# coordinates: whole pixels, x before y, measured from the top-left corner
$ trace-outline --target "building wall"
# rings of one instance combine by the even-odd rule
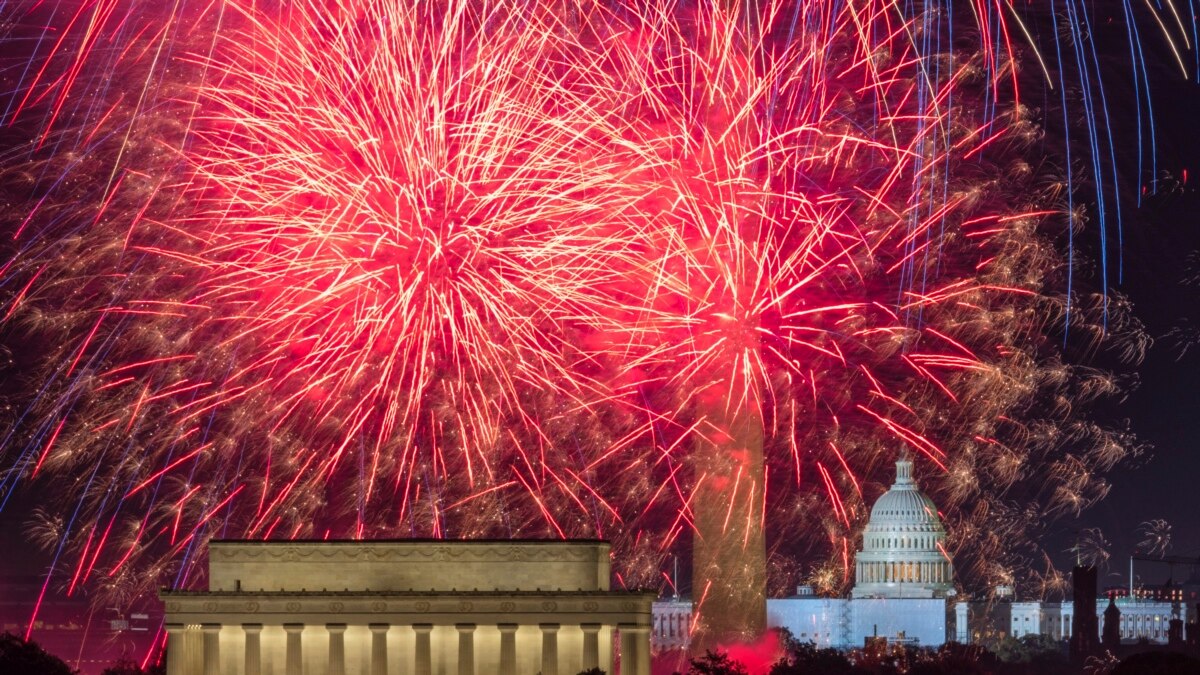
[[[850,602],[850,614],[853,646],[862,646],[866,638],[875,636],[888,638],[889,642],[901,638],[916,642],[919,646],[930,647],[944,645],[947,635],[947,605],[945,599],[936,598],[932,599],[857,599]]]
[[[1010,634],[1014,637],[1019,638],[1029,635],[1042,635],[1042,602],[1012,602],[1011,607],[1011,625]]]
[[[574,541],[504,542],[455,542],[451,545],[417,541],[338,542],[211,542],[209,556],[209,591],[318,591],[365,590],[373,591],[528,590],[609,590],[610,573],[610,545],[604,542]]]
[[[627,655],[626,670],[637,675],[648,675],[652,592],[608,590],[609,544],[602,542],[482,542],[212,542],[209,591],[161,591],[160,598],[165,601],[169,675],[246,675],[247,655],[261,654],[259,675],[287,675],[287,629],[299,629],[300,655],[292,670],[307,675],[330,675],[331,643],[343,642],[340,672],[357,675],[373,672],[372,649],[386,647],[386,675],[457,675],[461,650],[471,657],[476,675],[500,673],[501,626],[514,626],[515,665],[510,675],[556,670],[561,675],[579,672],[592,664],[612,673],[618,636]],[[428,632],[429,653],[418,665],[417,632]],[[588,653],[597,658],[585,665],[585,627],[597,640],[586,640]],[[258,634],[256,649],[246,635]],[[371,633],[383,625],[387,633]]]
[[[959,602],[955,609],[956,617],[955,637],[960,643],[977,642],[986,634],[989,638],[1002,638],[1008,635],[1019,638],[1029,635],[1045,635],[1056,640],[1070,639],[1074,603],[1070,601],[1058,602],[1000,602],[991,604],[980,602]],[[1146,640],[1154,644],[1166,644],[1168,640],[1167,632],[1173,611],[1171,603],[1151,600],[1118,598],[1116,604],[1121,611],[1120,630],[1121,640],[1129,642]],[[1097,614],[1101,627],[1107,603],[1098,603]],[[1188,614],[1186,606],[1181,606],[1180,617],[1186,623]]]
[[[329,671],[329,631],[323,626],[305,626],[301,634],[304,675],[326,675]],[[409,626],[392,626],[388,633],[388,674],[408,674],[416,672],[415,651],[415,633]],[[239,625],[224,625],[219,632],[219,674],[224,675],[245,675],[245,634]],[[458,632],[453,625],[436,625],[431,634],[432,673],[458,673]],[[371,633],[365,625],[349,625],[344,634],[345,673],[370,673]],[[286,634],[280,625],[264,625],[261,634],[261,675],[285,675]],[[542,670],[542,633],[537,625],[521,625],[516,632],[517,673],[536,673]],[[499,673],[500,632],[494,625],[478,625],[474,635],[475,672],[481,674]],[[558,668],[560,675],[577,673],[582,671],[583,633],[579,625],[562,625],[557,636]],[[202,673],[202,637],[199,630],[191,630],[181,644],[186,673]],[[600,669],[613,673],[613,646],[616,633],[610,625],[600,629],[598,640]]]
[[[1144,639],[1152,643],[1167,644],[1169,623],[1173,616],[1173,605],[1169,602],[1149,601],[1138,599],[1118,598],[1116,604],[1121,613],[1120,622],[1120,634],[1123,641],[1135,642]],[[1187,605],[1181,605],[1179,618],[1186,624],[1188,619]],[[1107,602],[1100,608],[1101,622],[1103,610],[1107,608]]]
[[[652,606],[652,632],[651,637],[652,651],[657,652],[680,649],[687,649],[690,643],[690,634],[693,608],[690,600],[671,599],[667,600],[655,601]]]
[[[956,623],[954,632],[956,641],[965,644],[977,643],[983,641],[1001,639],[1011,635],[1012,615],[1012,603],[1008,601],[997,601],[993,602],[973,600],[961,600],[955,604]]]
[[[844,599],[820,598],[799,598],[767,599],[768,625],[772,627],[783,627],[788,629],[796,639],[802,642],[812,642],[819,647],[825,648],[830,647],[843,648],[849,646],[850,638],[847,634],[849,626],[848,606],[851,601]]]
[[[924,646],[941,646],[947,640],[947,607],[945,599],[864,599],[785,598],[768,600],[768,626],[787,628],[799,641],[810,641],[820,647],[853,648],[863,646],[867,638],[877,636],[893,641],[903,639]]]

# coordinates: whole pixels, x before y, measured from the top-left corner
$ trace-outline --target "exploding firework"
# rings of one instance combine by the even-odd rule
[[[1099,528],[1088,528],[1079,532],[1074,546],[1069,550],[1074,556],[1078,565],[1106,568],[1111,557],[1109,550],[1111,545]]]
[[[845,588],[856,535],[900,445],[912,447],[949,524],[957,570],[991,581],[1042,558],[1032,542],[1043,516],[1077,512],[1105,494],[1104,474],[1130,452],[1131,439],[1080,419],[1083,403],[1116,390],[1115,378],[1063,358],[1063,331],[1087,352],[1110,343],[1134,360],[1145,343],[1116,296],[1079,297],[1059,241],[1082,223],[1070,186],[1031,149],[1041,131],[1019,99],[1013,32],[1027,28],[1008,7],[971,2],[968,16],[937,4],[916,15],[894,0],[716,6],[667,3],[546,3],[533,8],[465,1],[222,2],[141,13],[113,0],[21,16],[9,36],[35,45],[5,114],[25,142],[4,156],[14,238],[3,275],[5,330],[32,385],[19,393],[8,428],[4,494],[20,480],[55,476],[57,506],[39,524],[67,592],[89,582],[125,598],[164,583],[193,584],[209,537],[596,536],[616,541],[621,583],[659,586],[666,557],[691,542],[702,630],[719,637],[756,628],[766,618],[747,590],[786,587],[800,571],[782,560],[817,555],[822,588]],[[1066,3],[1065,26],[1083,26],[1083,7]],[[35,25],[63,25],[54,41],[36,39]]]
[[[1165,556],[1170,549],[1172,536],[1172,528],[1169,522],[1163,519],[1155,519],[1139,524],[1138,533],[1141,539],[1136,546],[1137,551],[1146,555]]]

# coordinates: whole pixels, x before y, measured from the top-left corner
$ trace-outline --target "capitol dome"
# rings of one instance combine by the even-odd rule
[[[922,598],[945,597],[953,588],[952,565],[945,551],[945,532],[933,501],[921,491],[913,478],[913,463],[904,452],[896,464],[896,480],[890,489],[876,501],[863,536],[863,546],[856,556],[856,583],[851,596],[858,598]]]

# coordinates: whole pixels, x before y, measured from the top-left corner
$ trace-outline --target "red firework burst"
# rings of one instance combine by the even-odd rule
[[[983,575],[997,538],[1031,526],[1000,497],[1024,490],[1052,511],[1077,510],[1104,493],[1102,474],[1125,454],[1128,442],[1094,426],[1068,427],[1070,407],[1042,409],[1080,380],[1047,343],[1049,317],[1061,320],[1060,259],[1046,232],[1065,216],[1060,188],[1027,158],[1037,130],[1017,100],[1007,14],[976,2],[975,25],[999,41],[953,47],[954,18],[935,9],[912,16],[893,0],[841,4],[766,2],[749,7],[551,3],[527,9],[460,0],[416,5],[398,0],[303,1],[276,8],[229,0],[205,9],[185,39],[151,16],[112,61],[92,54],[93,35],[126,35],[99,14],[60,79],[44,67],[27,91],[54,82],[40,139],[55,146],[20,170],[87,179],[34,187],[7,273],[9,324],[58,337],[27,419],[12,426],[26,449],[13,458],[14,475],[50,469],[77,480],[78,520],[49,524],[46,537],[72,553],[71,586],[103,574],[120,593],[155,584],[177,564],[188,579],[197,545],[218,533],[255,537],[418,535],[601,536],[618,540],[624,584],[658,584],[658,567],[683,535],[697,540],[695,595],[745,629],[758,619],[736,614],[745,587],[766,588],[766,541],[790,554],[817,539],[842,574],[813,573],[830,586],[845,585],[851,543],[877,479],[904,443],[922,453],[961,547],[971,542]],[[138,72],[145,87],[96,93],[78,131],[56,132],[75,74]],[[33,110],[43,97],[29,95],[16,107]]]

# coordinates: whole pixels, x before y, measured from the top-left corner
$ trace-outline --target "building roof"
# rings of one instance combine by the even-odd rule
[[[922,492],[913,477],[913,462],[904,454],[896,463],[896,480],[889,490],[877,500],[872,509],[868,528],[870,532],[902,531],[909,532],[944,532],[935,504],[929,497]]]

